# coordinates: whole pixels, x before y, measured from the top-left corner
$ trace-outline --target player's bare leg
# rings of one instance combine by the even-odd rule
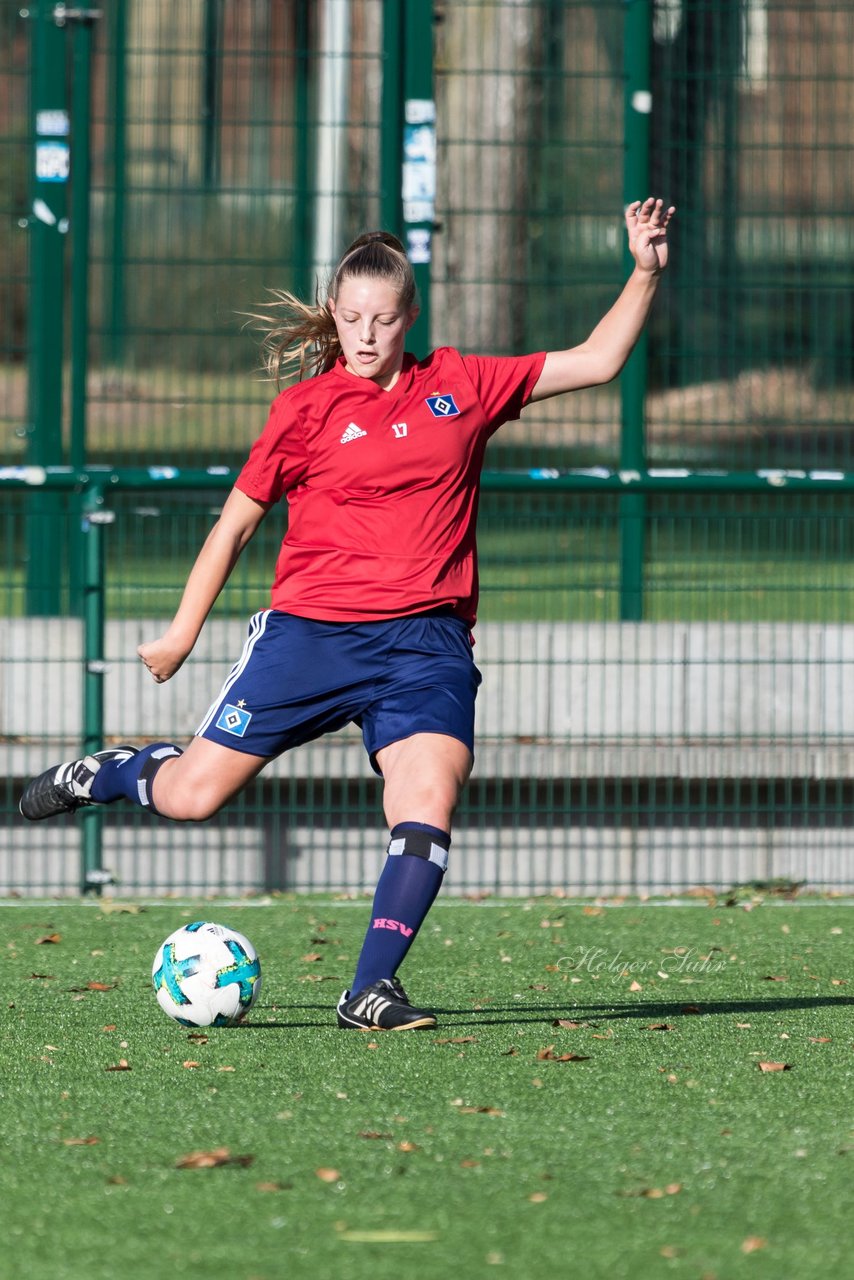
[[[471,773],[473,759],[468,747],[457,738],[438,733],[418,733],[377,751],[377,761],[384,778],[384,812],[390,829],[403,821],[422,822],[450,832],[452,819],[464,786]]]
[[[165,759],[152,782],[152,802],[157,814],[179,821],[200,821],[213,815],[262,770],[268,758],[240,752],[196,736],[181,755]]]

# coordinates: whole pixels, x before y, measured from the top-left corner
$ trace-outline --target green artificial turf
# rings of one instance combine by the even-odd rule
[[[854,1159],[852,911],[842,904],[592,906],[561,900],[460,902],[440,899],[401,974],[416,1000],[441,1010],[437,1031],[391,1034],[338,1031],[333,1004],[352,974],[368,903],[314,898],[261,904],[11,904],[0,907],[5,981],[0,1046],[0,1120],[4,1274],[77,1280],[211,1275],[250,1280],[284,1277],[513,1276],[773,1278],[841,1275],[849,1265],[851,1163]],[[251,937],[261,955],[265,986],[246,1026],[194,1034],[167,1019],[155,1002],[148,976],[159,941],[180,924],[201,917],[231,924]],[[197,1152],[218,1152],[214,1167],[180,1168],[178,1161]]]

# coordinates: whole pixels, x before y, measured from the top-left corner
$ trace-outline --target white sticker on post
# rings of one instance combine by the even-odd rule
[[[36,116],[36,134],[40,136],[57,137],[67,137],[70,132],[70,122],[68,112],[62,109],[38,110]]]
[[[70,147],[65,143],[56,140],[36,143],[36,153],[35,172],[37,180],[44,182],[53,182],[62,183],[67,182],[70,171]]]

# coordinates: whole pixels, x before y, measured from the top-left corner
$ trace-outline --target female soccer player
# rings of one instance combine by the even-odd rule
[[[392,837],[353,981],[336,1008],[340,1027],[400,1030],[434,1027],[434,1014],[412,1006],[396,975],[441,885],[448,860],[452,816],[472,767],[474,706],[480,678],[470,650],[478,593],[475,532],[480,475],[488,437],[530,402],[610,381],[620,372],[644,325],[667,257],[667,227],[675,210],[652,198],[628,206],[625,223],[635,267],[618,298],[584,343],[568,349],[511,358],[469,356],[441,347],[421,362],[405,352],[406,335],[418,313],[413,273],[399,239],[382,232],[364,234],[344,253],[331,278],[326,305],[310,307],[283,293],[284,318],[264,339],[270,369],[276,376],[293,361],[316,374],[282,391],[191,571],[175,617],[162,637],[139,647],[138,655],[157,683],[171,679],[187,658],[238,557],[271,507],[287,497],[288,525],[276,566],[270,607],[252,617],[243,652],[186,750],[167,742],[105,750],[53,767],[27,784],[19,806],[31,820],[123,798],[173,820],[203,820],[217,811],[276,755],[353,721],[360,726],[372,766],[383,779],[383,806]]]

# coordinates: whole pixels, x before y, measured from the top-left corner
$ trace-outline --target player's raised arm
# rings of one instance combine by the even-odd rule
[[[211,530],[189,574],[179,607],[171,624],[161,638],[138,646],[138,655],[155,680],[160,683],[174,675],[192,651],[205,620],[244,548],[250,540],[272,504],[257,501],[235,488],[231,492],[216,523]]]
[[[672,206],[665,209],[662,200],[651,197],[642,202],[636,201],[628,206],[625,216],[629,248],[635,263],[634,269],[616,302],[581,345],[565,350],[549,352],[531,398],[535,401],[562,393],[607,383],[619,374],[636,342],[648,317],[661,273],[666,267],[668,258],[667,229],[675,210]]]

